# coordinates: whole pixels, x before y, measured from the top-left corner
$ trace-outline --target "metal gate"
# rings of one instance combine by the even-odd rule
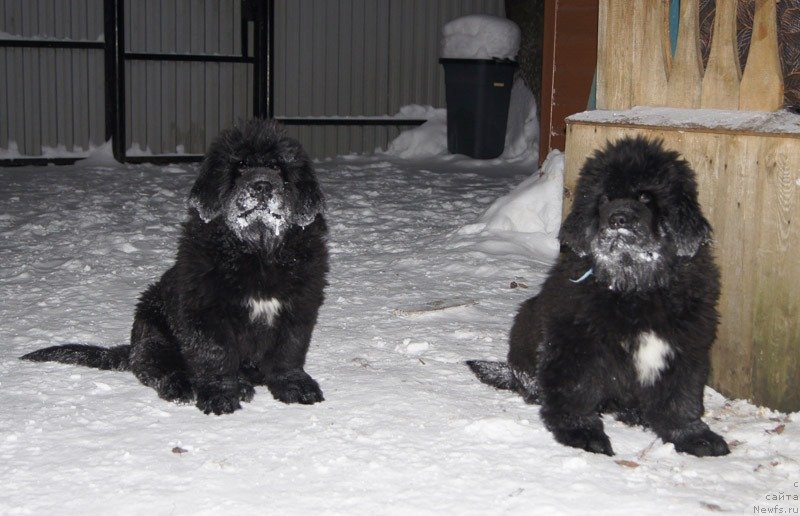
[[[395,116],[401,106],[412,104],[443,106],[443,82],[437,61],[439,26],[459,15],[476,13],[503,14],[502,0],[71,0],[0,0],[0,165],[46,162],[69,163],[86,155],[87,148],[110,140],[117,161],[197,161],[218,132],[239,119],[255,116],[276,118],[317,157],[349,152],[369,152],[386,143],[405,126],[421,124],[425,120]],[[19,151],[2,153],[15,140]]]
[[[218,131],[238,118],[270,116],[271,1],[245,0],[196,1],[192,0],[149,1],[102,0],[102,35],[92,38],[91,29],[97,30],[98,0],[77,0],[62,12],[57,3],[3,6],[1,31],[15,36],[0,39],[0,66],[7,70],[6,88],[0,88],[0,104],[7,108],[4,140],[11,143],[14,136],[12,126],[23,133],[15,135],[28,143],[23,155],[40,145],[42,156],[11,156],[0,160],[1,165],[74,162],[82,157],[53,157],[60,152],[45,145],[54,141],[75,145],[98,138],[97,112],[103,111],[103,138],[111,142],[114,156],[120,162],[197,160]],[[58,69],[72,69],[80,60],[92,62],[76,72],[60,73]],[[141,142],[159,141],[155,152],[139,147]],[[201,108],[202,120],[192,114]],[[86,25],[84,32],[75,26]],[[77,129],[68,125],[88,126]]]
[[[213,3],[149,2],[134,8],[134,2],[122,0],[104,0],[105,20],[106,104],[107,134],[113,142],[114,156],[120,161],[191,161],[199,159],[206,147],[219,131],[239,118],[270,116],[271,2],[252,0],[228,0]],[[154,153],[150,145],[159,145]]]

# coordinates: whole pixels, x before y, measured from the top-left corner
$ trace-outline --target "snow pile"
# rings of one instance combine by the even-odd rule
[[[512,254],[530,255],[544,261],[552,260],[557,256],[559,249],[558,233],[560,229],[563,188],[564,156],[559,150],[553,150],[548,156],[541,169],[525,180],[510,193],[495,201],[477,222],[460,228],[454,235],[454,247],[458,248],[469,247],[477,249],[485,253],[497,255]]]
[[[406,159],[428,158],[447,155],[447,118],[445,109],[435,109],[428,106],[407,106],[400,109],[400,114],[404,116],[414,116],[428,118],[428,121],[417,127],[404,131],[388,144],[386,150],[379,153]],[[534,96],[521,79],[516,79],[512,87],[504,150],[499,160],[518,160],[533,162],[538,160],[539,126],[537,116],[537,106]],[[498,160],[490,160],[487,165],[498,165]]]
[[[470,15],[455,19],[444,25],[442,32],[441,57],[448,58],[487,59],[514,59],[518,51],[520,43],[520,28],[513,22],[505,18],[489,15]]]
[[[504,159],[530,158],[534,161],[538,160],[539,124],[536,99],[531,91],[521,78],[516,78],[511,90],[504,151],[500,157]]]
[[[91,146],[88,156],[80,162],[80,166],[92,166],[103,167],[101,166],[114,167],[121,166],[121,164],[114,158],[112,144],[112,140],[109,140],[102,145],[98,147]]]
[[[429,105],[410,104],[401,107],[398,112],[394,117],[399,118],[407,118],[430,119],[439,114],[442,110]]]
[[[388,144],[385,154],[404,158],[421,158],[439,156],[447,154],[447,132],[446,109],[436,109],[431,112],[425,112],[428,121],[417,127],[404,131]],[[401,108],[401,115],[405,108]]]
[[[20,154],[17,142],[13,140],[9,140],[7,144],[9,146],[5,148],[0,147],[0,159],[15,159],[23,156]]]

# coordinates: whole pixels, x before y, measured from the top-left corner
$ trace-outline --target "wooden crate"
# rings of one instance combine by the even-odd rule
[[[713,349],[711,385],[727,396],[744,398],[783,411],[800,411],[800,178],[800,117],[784,112],[766,113],[668,108],[636,108],[623,111],[590,111],[567,118],[564,214],[569,211],[578,173],[585,159],[609,140],[615,140],[625,135],[639,135],[662,139],[667,147],[679,151],[697,172],[701,207],[714,228],[716,256],[722,272],[721,323],[717,341]]]

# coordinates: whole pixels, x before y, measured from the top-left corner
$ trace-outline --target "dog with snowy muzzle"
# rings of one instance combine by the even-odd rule
[[[110,348],[84,344],[69,344],[37,350],[21,358],[34,361],[55,361],[99,368],[131,371],[142,383],[155,389],[161,398],[181,403],[193,403],[206,414],[232,413],[254,397],[254,385],[266,385],[276,399],[286,403],[312,404],[324,400],[319,384],[303,370],[324,292],[328,263],[323,197],[310,160],[299,142],[286,136],[274,121],[255,119],[222,132],[209,148],[189,196],[189,213],[180,238],[175,264],[141,295],[135,313],[130,344]]]
[[[676,450],[698,456],[717,456],[729,453],[727,443],[701,420],[704,412],[703,394],[709,371],[709,350],[715,339],[718,321],[719,275],[711,250],[711,228],[700,209],[694,170],[676,152],[666,150],[661,142],[638,138],[624,138],[599,150],[585,162],[580,173],[571,210],[559,233],[563,250],[538,294],[522,304],[511,327],[507,362],[471,361],[467,363],[481,380],[495,387],[517,391],[527,402],[541,404],[540,417],[559,443],[593,452],[614,455],[599,414],[610,411],[623,421],[651,428],[663,441],[673,443]]]

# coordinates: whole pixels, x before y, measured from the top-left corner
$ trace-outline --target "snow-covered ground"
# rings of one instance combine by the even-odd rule
[[[194,407],[165,403],[130,374],[16,360],[20,354],[65,340],[117,345],[127,341],[136,295],[171,264],[186,195],[195,176],[195,166],[124,166],[98,160],[67,167],[0,169],[0,480],[0,514],[689,514],[724,511],[753,514],[757,505],[797,514],[800,474],[799,414],[780,414],[707,391],[707,422],[731,443],[732,455],[704,460],[678,453],[646,431],[605,420],[617,457],[596,456],[557,444],[541,423],[535,406],[526,406],[518,396],[481,385],[462,363],[468,358],[501,359],[506,353],[506,335],[517,305],[537,291],[555,251],[552,217],[560,189],[560,155],[551,156],[546,174],[535,173],[532,159],[480,162],[452,156],[406,159],[381,153],[371,157],[342,157],[316,164],[329,204],[331,263],[330,284],[308,358],[308,370],[321,384],[327,401],[313,406],[288,406],[275,401],[263,387],[243,410],[224,417],[206,416]]]

